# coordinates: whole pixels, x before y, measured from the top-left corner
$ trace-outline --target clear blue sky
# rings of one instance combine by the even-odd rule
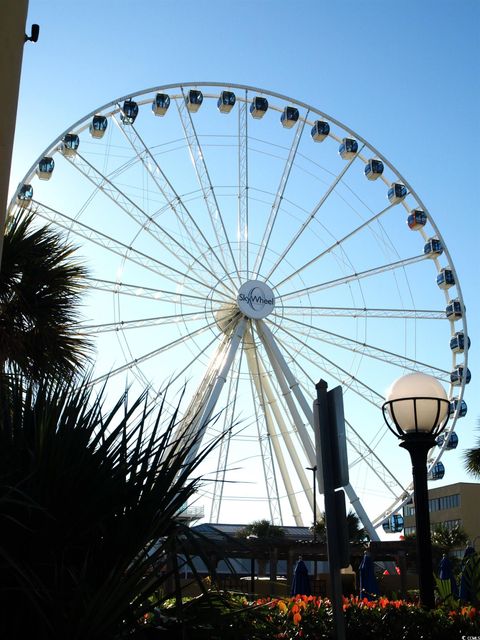
[[[468,416],[459,423],[460,448],[449,456],[445,483],[470,479],[462,471],[461,450],[473,444],[476,421],[480,416],[480,359],[477,352],[480,344],[479,261],[480,233],[478,198],[480,179],[480,108],[480,3],[476,0],[372,0],[368,1],[244,0],[207,1],[123,0],[30,0],[29,23],[40,23],[40,41],[25,46],[11,184],[14,188],[31,164],[62,131],[89,112],[115,98],[161,84],[201,80],[243,83],[276,91],[318,107],[363,136],[398,168],[424,201],[446,241],[459,276],[467,309],[472,346],[469,357],[472,381],[464,396],[469,406]]]

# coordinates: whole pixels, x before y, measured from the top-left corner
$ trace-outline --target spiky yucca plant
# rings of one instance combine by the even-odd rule
[[[179,409],[161,426],[162,407],[150,411],[145,394],[129,404],[125,395],[112,409],[104,411],[101,395],[96,397],[87,384],[76,386],[44,377],[34,384],[20,376],[4,379],[0,387],[0,634],[6,638],[30,637],[39,640],[106,640],[126,637],[135,638],[139,632],[138,621],[149,605],[149,598],[164,586],[168,573],[160,571],[166,552],[182,527],[179,516],[200,482],[192,475],[215,443],[203,447],[192,461],[186,461],[193,444],[175,438]]]
[[[91,343],[79,330],[78,318],[80,298],[87,270],[73,255],[76,249],[62,235],[48,226],[36,226],[34,222],[34,211],[20,211],[7,221],[0,274],[0,370],[5,371],[15,366],[30,378],[36,379],[44,373],[61,376],[69,375],[85,364],[92,349]]]

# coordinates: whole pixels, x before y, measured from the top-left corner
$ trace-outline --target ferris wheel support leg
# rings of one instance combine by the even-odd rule
[[[355,511],[367,532],[371,540],[375,541],[379,541],[380,539],[378,534],[362,505],[359,498],[356,493],[352,486],[349,484],[343,488],[346,493],[350,503],[352,507]]]
[[[199,448],[208,422],[214,409],[227,378],[228,373],[233,362],[236,352],[245,332],[247,324],[247,320],[244,316],[238,323],[231,337],[230,342],[222,366],[217,375],[214,385],[197,422],[193,435],[195,442],[189,452],[186,462],[187,464],[193,460],[197,453]]]
[[[260,320],[256,321],[258,333],[265,347],[270,361],[273,368],[290,411],[306,454],[309,464],[313,467],[316,463],[316,457],[312,441],[307,431],[293,400],[291,392],[293,392],[313,430],[313,414],[312,410],[300,389],[299,382],[295,379],[277,345],[271,332],[265,324]]]
[[[258,358],[253,353],[253,349],[247,349],[246,353],[249,366],[258,396],[260,399],[267,426],[267,428],[271,443],[289,502],[291,511],[297,526],[303,526],[303,522],[293,486],[290,480],[284,456],[277,435],[272,417],[272,412],[275,413],[271,398],[265,384],[266,380],[263,379],[261,363]],[[253,341],[249,333],[247,342],[253,346]]]
[[[310,507],[313,509],[314,503],[312,488],[306,476],[304,468],[297,453],[297,449],[292,442],[289,431],[279,407],[275,394],[264,366],[260,359],[259,366],[262,379],[262,383],[271,409],[279,428],[280,432],[297,474]]]

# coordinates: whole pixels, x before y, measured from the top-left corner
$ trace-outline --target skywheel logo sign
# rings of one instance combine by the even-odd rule
[[[244,315],[253,319],[261,319],[266,317],[274,309],[275,299],[273,293],[269,286],[259,281],[254,280],[245,282],[240,288],[237,297],[237,303],[240,310]]]

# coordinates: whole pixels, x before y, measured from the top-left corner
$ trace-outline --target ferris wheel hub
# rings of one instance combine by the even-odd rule
[[[269,315],[273,310],[275,305],[275,298],[272,290],[268,285],[261,281],[257,280],[250,280],[241,285],[237,297],[237,305],[241,312],[246,316],[253,319],[262,319]]]

